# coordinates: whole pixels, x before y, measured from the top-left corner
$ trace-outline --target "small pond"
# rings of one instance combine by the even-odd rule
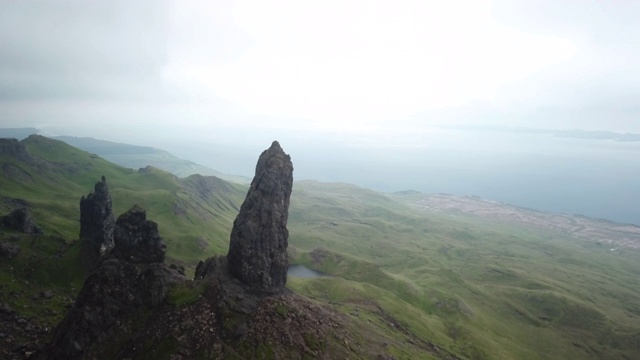
[[[314,278],[323,277],[327,276],[327,275],[317,271],[308,268],[303,265],[291,265],[288,269],[288,277],[309,278]]]

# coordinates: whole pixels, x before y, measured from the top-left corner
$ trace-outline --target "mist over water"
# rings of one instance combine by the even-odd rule
[[[384,191],[412,189],[428,193],[438,192],[478,196],[544,211],[579,214],[622,222],[640,224],[640,210],[637,206],[640,195],[636,180],[640,178],[640,143],[624,143],[605,140],[591,140],[560,138],[542,134],[522,134],[476,133],[467,147],[446,146],[418,149],[389,149],[388,157],[399,159],[398,161],[384,161],[384,166],[376,166],[381,159],[367,163],[364,157],[345,179]]]
[[[550,134],[465,130],[458,129],[441,129],[432,134],[416,136],[399,144],[390,145],[352,141],[339,141],[319,137],[309,138],[281,137],[282,146],[293,158],[296,180],[311,179],[330,182],[346,182],[384,192],[392,192],[411,189],[427,193],[445,193],[477,196],[543,211],[581,215],[640,225],[640,188],[636,185],[640,177],[640,142],[624,142],[556,137]],[[211,148],[206,150],[211,156],[195,160],[222,171],[252,176],[254,155],[259,148],[253,149],[246,146]]]

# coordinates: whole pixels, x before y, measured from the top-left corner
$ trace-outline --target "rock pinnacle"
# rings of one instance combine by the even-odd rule
[[[278,142],[274,141],[269,149],[265,150],[260,156],[256,168],[256,172],[245,200],[234,223],[230,238],[230,246],[228,254],[228,268],[231,274],[257,290],[268,293],[276,293],[284,289],[287,279],[288,261],[287,257],[288,235],[287,225],[288,211],[293,182],[293,166],[289,155],[285,154]]]
[[[102,176],[101,181],[96,183],[94,188],[94,192],[85,197],[83,196],[80,201],[80,239],[86,241],[90,251],[91,256],[96,260],[104,257],[114,246],[115,219],[112,212],[112,201],[108,189],[105,177]]]

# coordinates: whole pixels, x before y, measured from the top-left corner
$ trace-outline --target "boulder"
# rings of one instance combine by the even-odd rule
[[[145,210],[135,204],[131,209],[118,217],[114,241],[115,245],[112,251],[112,257],[123,259],[135,263],[156,263],[163,262],[165,258],[166,246],[158,231],[158,224],[147,219]]]
[[[10,214],[0,217],[0,223],[3,227],[19,231],[23,233],[33,235],[38,234],[42,234],[42,230],[37,226],[36,226],[33,218],[28,208],[24,207],[13,210]]]

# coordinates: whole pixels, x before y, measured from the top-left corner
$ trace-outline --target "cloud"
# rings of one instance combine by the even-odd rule
[[[494,5],[493,12],[501,23],[511,26],[515,26],[534,34],[556,34],[571,40],[576,46],[576,52],[573,57],[541,71],[535,76],[505,89],[502,95],[505,102],[533,107],[562,107],[566,109],[582,109],[591,107],[595,109],[628,110],[636,108],[637,99],[640,94],[640,49],[637,45],[640,40],[640,24],[637,20],[637,16],[640,12],[640,3],[633,1],[531,1],[507,1],[499,0]]]
[[[3,98],[87,98],[112,97],[125,98],[142,94],[157,85],[161,69],[167,59],[166,41],[168,26],[165,3],[154,1],[45,1],[0,1],[0,59],[0,89]]]
[[[208,128],[240,125],[353,134],[377,134],[401,123],[421,128],[443,123],[476,123],[575,128],[583,127],[635,131],[640,125],[632,120],[638,113],[636,101],[640,94],[640,49],[637,45],[640,29],[634,16],[639,11],[637,2],[531,1],[478,0],[460,1],[320,1],[275,0],[219,1],[191,0],[141,1],[23,0],[0,2],[0,102],[11,119],[21,119],[64,118],[71,112],[63,109],[76,105],[75,118],[85,118],[81,110],[96,111],[90,116],[130,121],[187,122]]]
[[[361,124],[403,118],[425,109],[462,105],[470,100],[492,98],[499,88],[570,55],[573,50],[572,44],[560,38],[527,34],[495,23],[491,17],[489,3],[485,1],[443,2],[408,1],[388,2],[355,1],[345,2],[254,1],[237,3],[228,16],[235,20],[228,27],[251,39],[232,61],[211,59],[194,64],[178,61],[170,62],[167,71],[168,76],[178,79],[190,78],[220,97],[240,105],[258,114],[299,118],[341,126],[346,123]]]

